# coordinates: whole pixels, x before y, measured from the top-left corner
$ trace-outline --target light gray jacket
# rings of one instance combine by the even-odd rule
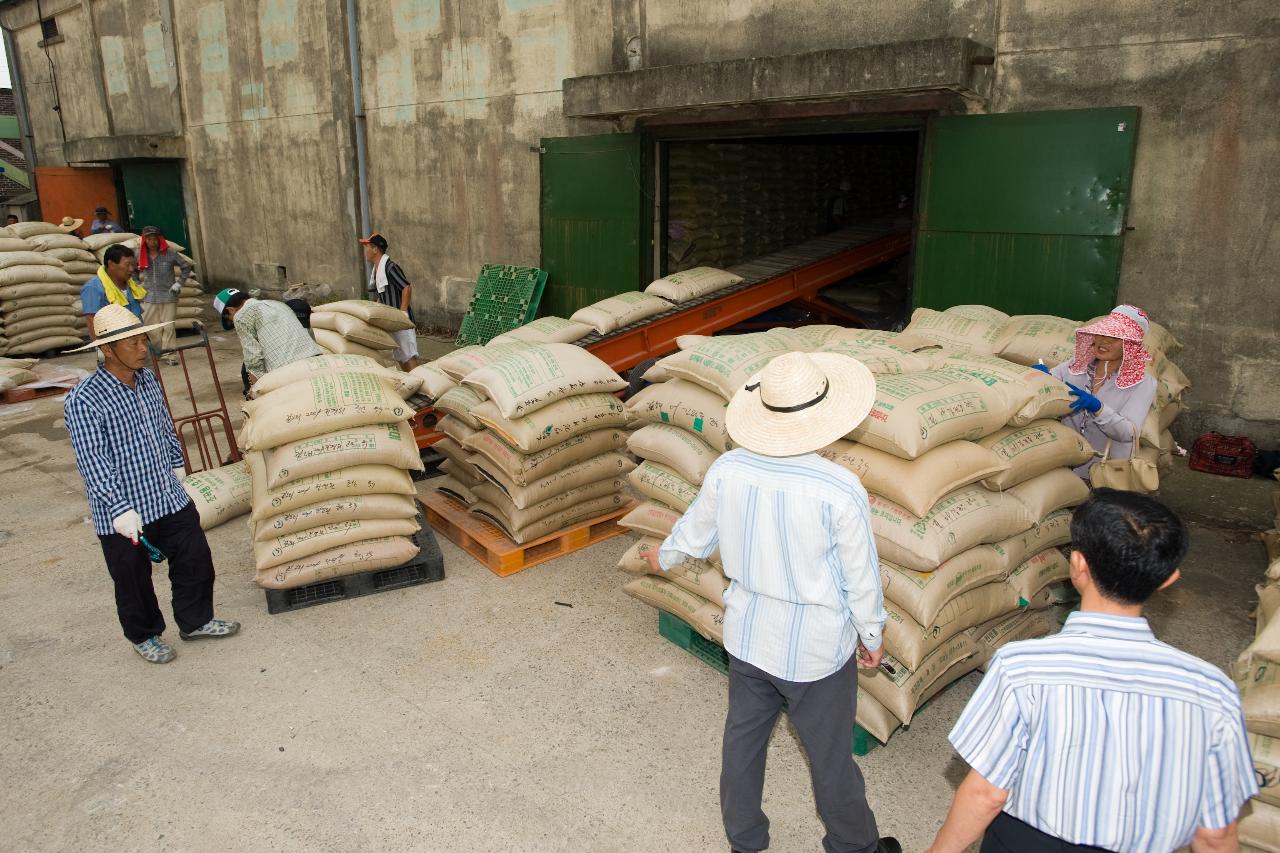
[[[1110,376],[1094,395],[1102,402],[1102,408],[1095,414],[1084,411],[1063,418],[1063,422],[1081,434],[1100,455],[1106,450],[1107,442],[1111,442],[1110,458],[1119,459],[1131,458],[1157,391],[1157,381],[1149,371],[1138,384],[1126,389],[1116,387],[1114,375]],[[1069,374],[1069,360],[1053,368],[1050,373],[1060,380],[1088,391],[1093,387],[1093,362],[1083,377]],[[1096,458],[1074,469],[1079,476],[1087,477],[1089,470],[1096,462]]]

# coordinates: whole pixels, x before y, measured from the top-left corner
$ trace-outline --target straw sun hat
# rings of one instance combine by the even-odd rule
[[[82,226],[84,222],[83,219],[66,216],[61,221],[57,227],[61,231],[68,233],[76,230]]]
[[[775,457],[795,456],[816,451],[845,436],[865,419],[874,404],[876,388],[874,376],[864,364],[849,356],[827,353],[790,353],[775,358],[734,395],[727,408],[726,425],[731,438],[738,445],[757,454]]]
[[[94,314],[94,329],[95,339],[86,345],[69,351],[78,352],[94,348],[126,338],[146,333],[170,324],[172,321],[147,325],[143,325],[134,313],[124,306],[108,304]]]

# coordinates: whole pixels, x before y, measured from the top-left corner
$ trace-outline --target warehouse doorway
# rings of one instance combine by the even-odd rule
[[[124,196],[128,228],[136,233],[149,224],[157,226],[168,239],[187,247],[191,247],[182,186],[182,160],[123,160],[116,163]]]

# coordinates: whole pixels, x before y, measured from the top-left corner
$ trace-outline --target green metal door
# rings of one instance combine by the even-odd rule
[[[1126,213],[1129,203],[1139,113],[1136,107],[971,116],[939,116],[930,122],[925,145],[914,290],[914,305],[941,309],[959,304],[984,303],[1013,314],[1045,313],[1083,320],[1106,312],[1115,305]]]
[[[647,218],[643,202],[643,154],[638,133],[542,139],[541,172],[541,235],[542,267],[549,273],[541,311],[550,315],[568,317],[574,310],[615,294],[643,287],[644,251],[643,229]]]
[[[129,230],[138,232],[147,225],[156,225],[165,237],[190,248],[183,198],[181,175],[181,161],[169,160],[126,161],[118,165],[124,190]]]

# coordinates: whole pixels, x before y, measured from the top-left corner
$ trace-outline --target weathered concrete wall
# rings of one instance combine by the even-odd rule
[[[174,44],[166,0],[97,0],[91,5],[102,64],[102,81],[113,136],[140,135],[179,135],[183,129]]]

